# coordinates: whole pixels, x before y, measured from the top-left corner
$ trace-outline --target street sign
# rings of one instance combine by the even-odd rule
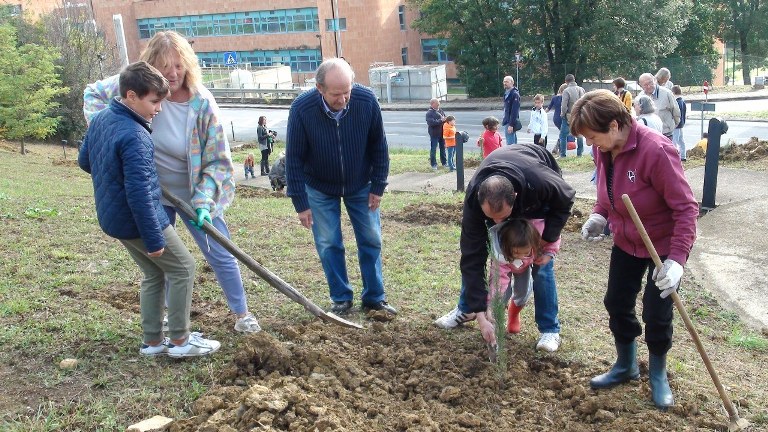
[[[230,52],[224,52],[223,55],[224,62],[225,66],[235,66],[238,64],[237,53],[233,51],[228,51]]]
[[[394,77],[393,79],[392,77],[392,82],[404,82],[404,77]]]
[[[715,103],[705,103],[692,101],[691,104],[691,110],[694,111],[705,111],[714,112],[715,110]]]

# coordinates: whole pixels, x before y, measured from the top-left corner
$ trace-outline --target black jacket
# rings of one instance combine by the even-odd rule
[[[557,240],[569,216],[576,192],[562,177],[560,168],[551,154],[540,146],[524,144],[517,144],[509,146],[505,146],[491,153],[481,164],[468,185],[464,202],[460,242],[461,256],[460,265],[467,303],[470,309],[464,312],[483,312],[487,306],[487,284],[486,265],[488,257],[488,228],[495,223],[484,215],[477,198],[477,187],[491,175],[503,175],[511,181],[517,194],[510,217],[533,219],[545,219],[545,226],[541,238],[547,242],[553,242]]]

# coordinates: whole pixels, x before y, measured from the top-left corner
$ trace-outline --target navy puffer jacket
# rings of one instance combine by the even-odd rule
[[[110,236],[119,239],[132,239],[141,238],[148,252],[155,252],[165,247],[165,240],[162,231],[171,223],[160,202],[161,191],[156,171],[149,125],[144,119],[114,98],[108,108],[97,114],[91,122],[80,150],[78,161],[81,168],[92,175],[98,221],[103,231]]]

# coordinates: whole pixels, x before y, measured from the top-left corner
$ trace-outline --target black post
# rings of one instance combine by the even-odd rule
[[[716,207],[715,202],[719,161],[719,156],[721,136],[727,132],[728,126],[726,122],[720,118],[713,118],[709,120],[707,149],[705,157],[705,167],[702,199],[701,208],[705,211],[711,210]]]
[[[235,135],[233,121],[231,121],[231,122],[232,138],[233,136],[232,140],[235,141]]]
[[[457,143],[456,148],[456,164],[457,186],[457,191],[462,192],[464,191],[464,175],[463,156],[463,152],[464,144],[463,142],[460,144]],[[459,134],[456,135],[459,136]]]
[[[62,147],[64,154],[64,158],[66,161],[66,147],[68,144],[68,140],[62,140]]]

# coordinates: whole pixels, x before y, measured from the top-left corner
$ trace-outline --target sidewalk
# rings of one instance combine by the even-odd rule
[[[467,111],[480,110],[485,111],[494,110],[503,111],[502,97],[490,98],[457,99],[441,102],[441,108],[447,111]],[[710,94],[707,98],[703,93],[683,95],[687,102],[696,101],[720,102],[725,101],[763,99],[768,98],[768,89],[754,90],[749,92]],[[428,101],[421,100],[412,102],[397,102],[387,103],[381,100],[380,105],[383,111],[426,111],[429,106]],[[239,107],[250,108],[278,109],[282,108],[289,109],[291,105],[263,104],[242,104],[234,103],[223,105],[229,108],[235,108]],[[522,96],[521,101],[521,109],[529,109],[533,107],[532,96]],[[551,94],[546,96],[547,101],[551,98]]]
[[[727,308],[737,312],[746,323],[757,328],[768,329],[768,214],[768,172],[762,172],[720,167],[717,181],[716,208],[698,220],[698,237],[687,265],[687,270]],[[423,173],[406,173],[390,176],[388,192],[436,193],[457,190],[456,174],[442,170],[437,172]],[[590,172],[564,172],[564,179],[576,189],[577,198],[595,199],[595,189],[590,180]],[[702,199],[704,167],[688,169],[686,174],[698,201]],[[245,180],[241,170],[235,170],[237,185],[271,189],[267,175]],[[465,186],[474,173],[472,169],[465,171]]]

